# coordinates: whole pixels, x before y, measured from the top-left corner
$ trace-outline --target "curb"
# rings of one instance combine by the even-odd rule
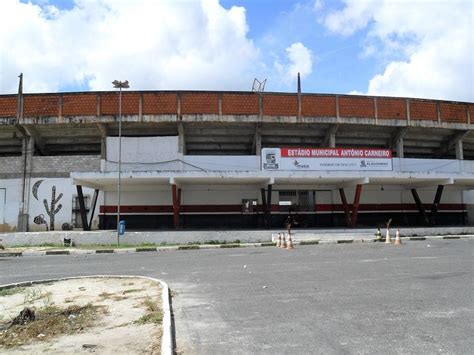
[[[204,244],[195,244],[161,247],[143,247],[119,249],[75,249],[57,250],[14,252],[0,252],[0,257],[42,256],[65,255],[111,254],[145,253],[178,250],[222,249],[233,248],[266,247],[272,247],[276,246],[276,242],[268,241],[269,242],[250,243]],[[295,240],[292,242],[296,245],[310,245],[345,244],[374,243],[378,241],[374,238],[354,238],[352,239],[345,238],[341,239],[335,239],[323,240],[319,239]],[[448,240],[474,239],[474,235],[449,235],[447,236],[421,236],[401,237],[402,241]]]
[[[136,278],[147,279],[161,284],[162,288],[162,298],[163,320],[162,326],[163,332],[161,342],[161,355],[172,355],[173,351],[172,328],[171,317],[170,296],[169,287],[167,283],[161,280],[146,276],[115,275],[89,275],[87,276],[79,276],[62,278],[38,280],[0,285],[0,289],[8,289],[17,287],[28,286],[39,284],[61,281],[79,279],[106,278],[117,278],[121,279],[128,278]]]

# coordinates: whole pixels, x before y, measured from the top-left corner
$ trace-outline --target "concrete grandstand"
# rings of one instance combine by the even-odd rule
[[[379,226],[391,217],[397,225],[474,225],[474,103],[404,98],[320,94],[172,91],[128,91],[122,93],[122,205],[120,212],[129,229],[258,228],[279,228],[291,217],[297,228]],[[116,229],[117,211],[119,96],[117,92],[80,92],[70,93],[0,95],[0,232],[69,229]]]

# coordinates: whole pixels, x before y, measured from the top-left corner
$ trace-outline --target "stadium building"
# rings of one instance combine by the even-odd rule
[[[439,225],[474,225],[474,104],[410,98],[294,93],[167,91],[123,91],[120,101],[118,92],[95,92],[24,94],[0,96],[0,232],[78,229],[115,229],[117,224],[119,145],[121,141],[121,216],[129,229],[281,228],[289,214],[303,228],[377,226],[392,218],[394,223],[406,226]]]

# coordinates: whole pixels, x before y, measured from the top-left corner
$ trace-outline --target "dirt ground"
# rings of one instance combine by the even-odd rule
[[[0,293],[0,325],[4,325],[11,321],[25,307],[30,307],[38,310],[53,306],[62,309],[75,305],[80,306],[91,304],[98,307],[101,311],[97,313],[92,325],[72,334],[63,334],[52,338],[39,334],[31,343],[27,342],[19,346],[7,347],[0,345],[0,353],[49,353],[56,354],[87,353],[94,352],[102,354],[147,354],[160,353],[160,349],[162,329],[160,317],[150,317],[150,305],[155,307],[159,314],[161,310],[161,285],[150,280],[138,278],[87,278],[54,282],[49,284],[36,285],[19,289],[16,293],[8,292]],[[0,327],[0,339],[5,330]]]

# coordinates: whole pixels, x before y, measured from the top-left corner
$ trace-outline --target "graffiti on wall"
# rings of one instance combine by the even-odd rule
[[[58,204],[62,197],[63,197],[63,193],[60,193],[56,198],[56,186],[52,186],[51,199],[49,204],[47,198],[43,199],[43,203],[46,213],[49,217],[49,229],[48,224],[45,218],[44,214],[40,214],[34,218],[34,223],[40,225],[45,224],[47,230],[54,231],[55,215],[62,209],[62,204]],[[41,184],[44,180],[39,180],[33,185],[32,192],[35,199],[39,201],[38,196],[38,191]]]

